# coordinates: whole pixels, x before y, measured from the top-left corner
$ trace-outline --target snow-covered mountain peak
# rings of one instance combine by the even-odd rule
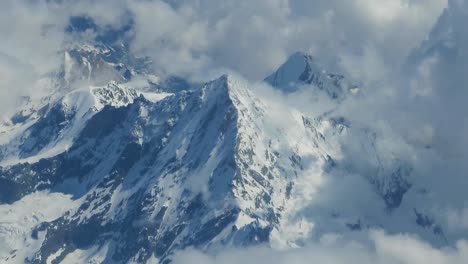
[[[310,116],[271,98],[265,97],[248,82],[234,75],[224,75],[197,88],[176,92],[171,95],[142,93],[117,82],[75,90],[64,96],[14,138],[0,148],[6,156],[0,156],[0,184],[0,202],[11,203],[21,201],[39,189],[74,194],[74,201],[69,201],[71,209],[65,213],[57,210],[57,219],[42,219],[42,224],[32,224],[11,238],[11,248],[23,252],[20,241],[32,236],[38,248],[26,248],[32,264],[53,256],[59,261],[71,258],[78,253],[93,256],[89,248],[97,246],[107,250],[106,259],[116,263],[143,262],[155,255],[164,264],[176,250],[190,247],[209,249],[227,245],[244,246],[265,243],[280,247],[297,246],[313,232],[348,231],[383,223],[372,218],[388,208],[398,209],[410,187],[407,172],[378,146],[381,139],[365,128],[349,124],[345,119]],[[374,187],[376,208],[347,211],[336,205],[309,208],[326,182],[337,178],[333,175],[341,170],[366,176],[367,184]],[[365,170],[346,159],[348,136],[352,136],[358,152],[366,157]],[[306,209],[321,215],[302,216]],[[19,153],[20,157],[11,157],[8,153]]]
[[[342,75],[328,72],[319,66],[315,61],[311,55],[301,52],[296,52],[282,65],[281,65],[277,71],[266,78],[265,81],[271,85],[287,93],[295,92],[303,87],[312,86],[324,91],[330,98],[340,100],[344,99],[349,93],[354,94],[358,93],[359,89]]]
[[[99,104],[102,106],[108,105],[116,107],[125,106],[133,102],[134,99],[139,96],[138,92],[134,89],[121,85],[114,81],[110,81],[106,86],[98,87],[90,87],[90,91],[96,98]]]
[[[201,97],[205,102],[210,100],[214,102],[221,99],[218,97],[224,97],[230,100],[234,107],[238,107],[241,102],[238,98],[252,96],[251,88],[246,80],[239,76],[230,74],[225,74],[218,78],[207,83],[201,87]],[[250,98],[251,101],[254,98]]]
[[[313,72],[317,73],[319,72],[318,68],[313,61],[312,56],[302,52],[296,52],[282,65],[279,68],[276,72],[266,78],[265,81],[271,84],[272,86],[280,88],[286,92],[292,92],[298,89],[298,85],[302,82],[305,82],[309,77],[308,75]]]
[[[208,250],[230,245],[247,246],[264,243],[279,247],[299,247],[306,239],[330,232],[342,233],[355,232],[376,226],[394,228],[402,222],[408,230],[424,225],[428,229],[422,231],[440,240],[444,236],[443,232],[410,197],[418,194],[410,159],[403,159],[389,148],[386,134],[378,133],[368,126],[356,123],[332,110],[325,115],[293,107],[274,96],[267,96],[249,82],[235,75],[224,75],[201,86],[194,86],[178,78],[163,80],[146,72],[145,60],[138,60],[129,53],[125,46],[109,47],[82,45],[65,51],[63,83],[75,85],[60,90],[57,96],[49,97],[43,109],[34,115],[19,115],[9,127],[0,127],[0,203],[22,205],[35,195],[47,203],[50,199],[48,192],[65,194],[56,196],[65,201],[66,208],[54,209],[51,219],[43,217],[27,226],[10,228],[19,235],[8,237],[12,253],[0,254],[0,260],[22,256],[32,263],[42,263],[48,259],[58,262],[77,263],[76,256],[102,257],[102,263],[144,263],[153,256],[166,264],[177,250],[189,247]],[[265,81],[288,94],[305,88],[322,93],[338,104],[359,90],[341,75],[325,72],[309,54],[296,52]],[[327,191],[345,190],[356,181],[365,194],[361,201],[353,197],[348,205],[343,205],[341,199],[327,201]],[[0,222],[0,238],[7,237],[2,231],[4,224]],[[19,241],[33,241],[34,248]],[[150,86],[141,92],[139,84]]]

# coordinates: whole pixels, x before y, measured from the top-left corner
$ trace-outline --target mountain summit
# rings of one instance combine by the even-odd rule
[[[296,52],[275,72],[266,78],[265,81],[274,87],[276,87],[284,92],[289,93],[296,91],[305,85],[312,85],[318,89],[325,91],[328,96],[333,99],[342,100],[348,92],[357,93],[358,89],[356,85],[352,85],[349,81],[345,80],[344,75],[329,73],[317,66],[312,56],[302,52]]]
[[[163,91],[149,82],[143,90],[131,86],[129,79],[148,75],[132,70],[133,74],[98,87],[86,84],[79,90],[57,90],[63,93],[49,98],[34,115],[1,125],[0,159],[0,210],[4,221],[0,222],[0,236],[9,250],[0,254],[0,260],[13,263],[145,263],[155,259],[168,264],[176,251],[191,247],[208,251],[230,246],[249,246],[265,243],[278,248],[299,247],[308,239],[332,232],[353,233],[375,226],[384,226],[391,230],[415,230],[434,241],[441,241],[447,238],[445,231],[420,207],[418,185],[412,174],[412,164],[386,145],[387,136],[363,124],[355,123],[334,111],[324,114],[313,115],[264,96],[240,77],[226,75],[200,86]],[[265,81],[287,93],[300,89],[316,89],[337,101],[344,100],[352,89],[343,76],[326,73],[317,67],[310,56],[297,52]],[[119,73],[123,66],[96,59],[96,63],[110,70],[113,64]],[[329,199],[326,191],[343,191],[343,200]],[[357,188],[351,199],[349,188]],[[100,58],[106,55],[93,53],[93,57]],[[88,59],[91,70],[97,67]],[[23,219],[19,223],[9,219]]]

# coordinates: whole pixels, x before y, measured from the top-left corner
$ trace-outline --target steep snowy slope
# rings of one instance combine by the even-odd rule
[[[4,204],[0,205],[1,222],[0,225],[0,261],[3,263],[22,263],[25,258],[35,253],[41,246],[40,241],[31,236],[31,230],[42,222],[47,221],[51,221],[59,217],[64,213],[75,205],[70,195],[60,193],[36,192],[12,204]]]
[[[47,235],[41,249],[33,260],[39,263],[66,244],[62,257],[78,248],[82,248],[122,232],[122,236],[109,241],[115,247],[112,259],[126,261],[137,254],[144,260],[153,252],[163,257],[174,244],[187,243],[192,245],[206,243],[221,230],[207,231],[212,226],[207,220],[229,222],[238,212],[227,197],[219,201],[219,212],[210,210],[203,201],[209,179],[215,186],[212,194],[222,198],[227,196],[229,177],[233,177],[233,157],[235,141],[235,114],[230,104],[225,81],[218,81],[196,92],[190,93],[184,92],[155,103],[140,97],[127,107],[116,108],[109,105],[90,119],[69,150],[55,157],[41,160],[34,164],[18,164],[2,171],[3,186],[17,191],[7,198],[13,199],[42,188],[48,188],[72,191],[74,195],[84,200],[82,205],[54,222],[36,228],[46,231]],[[215,177],[209,177],[215,169],[221,171]],[[121,230],[128,227],[127,222],[135,228],[127,230]],[[38,181],[44,184],[39,187],[34,184]],[[72,190],[66,187],[71,180]],[[84,189],[83,193],[76,193],[80,189]],[[220,228],[226,227],[221,223]]]
[[[354,236],[369,228],[382,227],[389,232],[414,232],[436,244],[444,244],[457,238],[456,234],[449,234],[444,224],[431,216],[427,203],[434,191],[426,186],[413,166],[419,155],[405,142],[398,141],[390,131],[377,130],[374,125],[355,122],[340,111],[341,103],[350,98],[359,100],[359,89],[341,75],[327,73],[319,68],[308,54],[296,53],[265,81],[278,89],[278,97],[309,90],[324,94],[332,103],[331,111],[313,113],[296,108],[274,96],[266,96],[261,87],[236,76],[223,76],[200,87],[176,78],[161,81],[146,70],[144,61],[136,62],[132,56],[114,47],[79,46],[66,52],[63,72],[58,77],[56,95],[32,103],[31,111],[20,113],[0,126],[0,212],[0,239],[8,250],[0,253],[0,259],[12,263],[70,263],[88,261],[92,263],[143,263],[157,259],[162,263],[168,262],[175,251],[190,247],[210,251],[229,246],[250,246],[265,242],[276,248],[299,247],[307,241],[331,233]],[[131,81],[139,78],[144,82],[143,91]],[[45,206],[27,212],[35,203]]]
[[[15,248],[8,257],[25,256],[25,252],[36,251],[28,259],[34,263],[42,263],[51,257],[58,263],[70,254],[88,258],[99,257],[109,262],[144,262],[154,256],[164,262],[174,250],[191,246],[203,249],[211,249],[229,245],[246,246],[266,242],[278,247],[298,246],[311,235],[315,225],[321,228],[315,234],[341,229],[355,229],[358,220],[347,215],[324,217],[322,223],[302,212],[314,210],[313,203],[328,177],[338,168],[349,168],[343,157],[342,136],[353,130],[344,118],[326,117],[308,117],[297,110],[260,97],[248,83],[237,77],[224,76],[199,89],[177,93],[158,101],[150,101],[141,96],[128,101],[127,105],[113,105],[111,100],[99,111],[90,116],[73,139],[71,146],[62,153],[39,160],[4,167],[1,172],[2,186],[11,193],[1,201],[9,203],[26,199],[40,189],[72,194],[75,206],[55,220],[40,223],[31,230],[22,230],[22,234],[30,232],[39,248]],[[370,183],[375,185],[378,214],[397,207],[409,185],[405,181],[407,171],[373,147],[377,140],[366,142],[371,136],[364,132],[362,142],[371,157],[380,161],[366,169],[380,171],[380,175],[366,174]],[[42,122],[55,126],[53,115],[46,114]],[[81,123],[78,114],[69,118]],[[361,216],[370,225],[379,225]]]
[[[260,126],[250,129],[254,117],[261,118],[260,108],[254,103],[245,83],[235,81],[226,76],[194,92],[184,92],[155,103],[140,97],[132,104],[118,108],[109,106],[93,116],[79,134],[71,148],[62,154],[31,164],[20,164],[5,168],[2,172],[3,186],[15,191],[4,201],[11,202],[39,189],[49,189],[70,192],[83,203],[55,221],[36,226],[31,234],[46,232],[40,249],[32,260],[40,263],[58,251],[57,261],[78,248],[82,249],[98,244],[113,248],[109,258],[115,261],[126,261],[133,257],[138,262],[148,259],[152,253],[163,259],[175,248],[228,244],[247,245],[267,241],[272,226],[277,223],[281,213],[278,207],[282,205],[287,193],[289,179],[298,168],[293,168],[288,157],[280,163],[290,172],[284,176],[274,165],[266,167],[270,163],[280,159],[280,153],[268,153],[263,137],[257,150],[251,149],[256,131]],[[270,155],[268,163],[261,160],[253,161],[259,150],[262,155]],[[268,124],[271,130],[275,133],[273,124]],[[55,119],[47,115],[43,119]],[[240,112],[243,118],[237,118]]]
[[[138,95],[136,91],[119,86],[116,82],[112,82],[104,87],[87,87],[82,89],[74,90],[61,98],[56,102],[51,102],[40,111],[44,111],[44,116],[29,121],[12,127],[10,133],[4,133],[5,138],[9,134],[16,134],[16,137],[10,137],[8,144],[1,145],[0,150],[2,157],[1,165],[4,165],[37,160],[41,158],[57,155],[70,147],[75,136],[83,127],[87,120],[106,105],[110,105],[116,107],[124,106],[132,102]]]

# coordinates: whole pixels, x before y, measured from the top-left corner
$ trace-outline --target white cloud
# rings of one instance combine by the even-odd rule
[[[57,53],[62,43],[63,35],[63,30],[65,22],[64,18],[55,14],[55,8],[43,2],[9,1],[5,1],[0,4],[0,33],[2,40],[0,43],[0,110],[2,114],[16,105],[19,96],[28,95],[34,92],[34,87],[40,78],[54,69],[60,64],[60,58]]]
[[[415,1],[400,0],[396,1],[379,0],[330,1],[277,0],[271,1],[239,1],[229,0],[221,2],[210,0],[188,1],[179,0],[165,1],[160,0],[146,1],[119,0],[115,1],[44,1],[8,0],[0,3],[0,32],[3,41],[0,45],[1,52],[23,65],[29,65],[28,75],[32,78],[29,83],[33,83],[38,77],[58,67],[61,57],[59,52],[65,38],[64,30],[71,16],[84,15],[91,16],[99,26],[118,28],[127,22],[131,13],[134,21],[132,49],[138,53],[152,57],[157,71],[162,74],[178,74],[198,79],[214,78],[222,72],[233,70],[250,79],[262,79],[296,50],[310,51],[331,67],[338,66],[359,78],[374,78],[386,71],[385,67],[373,67],[377,64],[392,68],[395,59],[399,64],[408,52],[423,39],[445,4],[445,0]],[[0,92],[3,98],[31,92],[30,86],[16,78],[11,80],[15,85],[2,83]],[[366,73],[353,71],[357,67],[349,59],[361,61],[360,68],[366,69]],[[12,67],[3,61],[4,67]],[[379,73],[373,75],[375,69],[379,69]],[[3,70],[2,75],[8,74]]]
[[[210,0],[194,1],[129,1],[128,6],[135,16],[137,21],[136,38],[133,47],[138,51],[144,51],[155,58],[156,66],[162,71],[189,75],[210,76],[210,72],[222,68],[237,71],[249,79],[259,79],[265,76],[280,64],[290,54],[298,50],[310,51],[330,67],[339,67],[353,74],[356,65],[343,64],[339,61],[351,57],[360,60],[365,69],[371,69],[377,63],[392,69],[402,64],[407,56],[425,37],[446,5],[446,0],[414,1],[403,0],[393,1],[380,0],[376,1],[363,0],[345,1],[304,1],[300,0],[250,1],[223,1],[221,5]],[[363,77],[361,73],[353,77]],[[372,75],[373,70],[366,75]],[[363,65],[368,62],[372,65]]]
[[[403,234],[390,236],[385,234],[382,232],[372,232],[371,238],[375,244],[377,254],[386,260],[395,260],[396,263],[421,264],[435,264],[464,263],[468,262],[468,242],[464,240],[459,240],[453,248],[436,248],[414,236]]]
[[[350,263],[373,264],[450,264],[455,263],[459,264],[468,262],[468,242],[462,240],[458,242],[454,248],[435,248],[416,237],[411,235],[388,235],[381,231],[371,231],[363,241],[353,240],[348,241],[340,240],[324,242],[314,242],[300,249],[292,249],[280,251],[264,247],[256,247],[248,249],[232,249],[224,250],[211,254],[207,254],[192,250],[187,250],[179,252],[174,256],[174,264],[219,264],[217,263],[230,264],[238,263],[251,264],[265,263],[272,264],[299,264],[318,263],[341,264]]]

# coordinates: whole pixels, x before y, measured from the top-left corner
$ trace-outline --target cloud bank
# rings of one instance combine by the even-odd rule
[[[7,0],[0,4],[1,20],[0,33],[3,40],[0,45],[1,55],[1,98],[30,92],[35,82],[45,74],[57,68],[62,58],[61,51],[65,40],[95,41],[103,31],[127,29],[124,34],[135,53],[153,58],[155,70],[161,75],[174,74],[199,80],[216,77],[222,72],[235,71],[251,80],[260,80],[273,70],[291,54],[298,50],[307,51],[319,58],[328,67],[337,67],[363,82],[381,77],[391,68],[400,65],[408,53],[422,41],[446,4],[446,0],[414,1],[405,0],[389,1],[384,0],[324,1],[283,0],[265,1],[241,1],[227,0],[222,2],[210,0],[187,1],[181,0],[151,1],[129,0],[105,0],[99,1],[83,0],[45,1]],[[70,20],[76,16],[86,17],[92,20],[96,27],[83,28],[79,33],[67,32]],[[15,72],[27,73],[20,76],[12,75],[10,68]]]
[[[232,264],[236,263],[253,264],[261,263],[276,264],[297,264],[320,263],[337,264],[350,263],[373,264],[439,264],[466,263],[468,260],[468,242],[464,240],[459,241],[454,248],[449,248],[437,249],[428,244],[417,237],[405,234],[395,235],[388,235],[381,231],[371,231],[366,238],[365,242],[350,241],[346,242],[340,240],[339,236],[334,236],[330,235],[319,242],[311,244],[299,249],[291,249],[284,251],[278,251],[263,247],[239,250],[231,250],[223,251],[210,255],[194,250],[185,250],[175,255],[174,260],[174,264],[215,264],[219,263]]]

